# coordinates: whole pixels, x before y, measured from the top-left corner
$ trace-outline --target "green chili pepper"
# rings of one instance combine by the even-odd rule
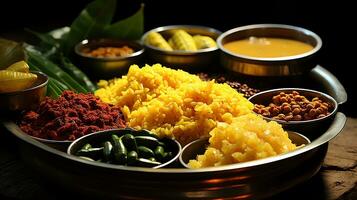
[[[125,145],[123,143],[122,139],[117,137],[116,135],[112,135],[113,145],[113,153],[114,159],[118,164],[122,164],[122,165],[126,164],[127,158],[127,151]]]
[[[122,140],[124,144],[128,151],[137,151],[137,146],[136,141],[134,136],[130,134],[126,134],[122,136]]]
[[[130,151],[128,154],[127,161],[128,165],[135,165],[138,159],[138,155],[136,151]]]
[[[139,157],[143,158],[147,158],[154,157],[155,155],[153,151],[149,148],[145,146],[138,146],[137,149],[138,149],[138,153]]]

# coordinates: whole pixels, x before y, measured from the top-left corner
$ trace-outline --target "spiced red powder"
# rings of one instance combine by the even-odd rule
[[[34,111],[30,111],[26,113],[20,123],[20,128],[26,133],[32,136],[46,139],[59,140],[73,140],[84,135],[97,131],[109,129],[125,127],[125,122],[122,114],[119,108],[112,106],[101,101],[92,94],[78,94],[71,91],[64,91],[62,95],[57,99],[46,98],[40,105],[38,109]]]

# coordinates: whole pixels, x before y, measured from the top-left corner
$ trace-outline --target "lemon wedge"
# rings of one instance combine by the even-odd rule
[[[22,90],[31,87],[37,79],[37,75],[30,73],[19,72],[7,70],[0,70],[0,92],[10,92]]]
[[[29,71],[29,65],[24,61],[21,61],[17,62],[11,65],[7,68],[5,70],[13,71],[18,72],[23,72],[28,73]]]

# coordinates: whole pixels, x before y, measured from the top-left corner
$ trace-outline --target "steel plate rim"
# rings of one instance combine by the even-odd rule
[[[171,169],[155,169],[140,167],[128,167],[124,166],[108,165],[104,163],[98,163],[84,160],[55,149],[44,144],[32,138],[23,132],[14,122],[10,121],[3,121],[4,126],[14,135],[18,138],[45,151],[46,151],[66,159],[69,159],[73,161],[93,166],[115,170],[119,170],[136,172],[147,173],[198,173],[219,172],[231,170],[236,170],[241,169],[258,167],[261,165],[275,162],[296,156],[302,154],[306,152],[314,149],[328,142],[332,139],[338,135],[343,128],[345,124],[346,120],[346,116],[342,113],[338,112],[335,117],[331,125],[327,131],[318,138],[311,143],[303,147],[287,153],[279,155],[257,160],[227,165],[215,167],[210,167],[198,169],[175,168]]]

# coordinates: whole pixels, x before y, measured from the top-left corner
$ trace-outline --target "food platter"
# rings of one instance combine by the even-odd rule
[[[106,198],[145,199],[172,198],[174,193],[175,199],[193,198],[198,199],[233,198],[249,199],[262,198],[270,196],[305,181],[318,172],[322,164],[328,148],[328,142],[336,136],[342,129],[346,121],[344,113],[338,112],[326,132],[319,132],[320,136],[304,147],[289,153],[259,160],[217,167],[205,168],[197,170],[177,168],[159,169],[152,169],[136,167],[109,166],[99,163],[92,163],[66,154],[35,140],[23,133],[13,121],[3,121],[4,126],[16,137],[22,158],[42,177],[63,188],[86,196]],[[321,66],[317,66],[310,73],[310,81],[318,81],[327,93],[334,97],[339,104],[345,102],[347,97],[345,90],[338,80],[329,72]]]
[[[81,196],[93,198],[120,199],[260,199],[272,196],[307,180],[318,172],[326,155],[329,141],[339,134],[346,122],[346,117],[339,109],[347,99],[347,93],[337,78],[317,62],[318,53],[322,46],[322,41],[318,35],[306,29],[289,25],[275,24],[258,24],[234,28],[223,33],[211,27],[187,25],[173,25],[158,27],[143,33],[143,6],[129,18],[111,24],[115,9],[115,1],[95,0],[84,9],[71,26],[46,33],[33,32],[41,41],[38,45],[23,44],[0,38],[0,56],[4,61],[0,67],[0,100],[15,106],[0,106],[1,115],[0,121],[16,140],[21,158],[42,178],[54,186]],[[106,17],[97,16],[96,9],[107,9]],[[34,101],[29,101],[25,98],[28,93],[36,97]],[[15,96],[16,100],[9,100],[8,96]],[[87,12],[92,18],[88,19]]]

